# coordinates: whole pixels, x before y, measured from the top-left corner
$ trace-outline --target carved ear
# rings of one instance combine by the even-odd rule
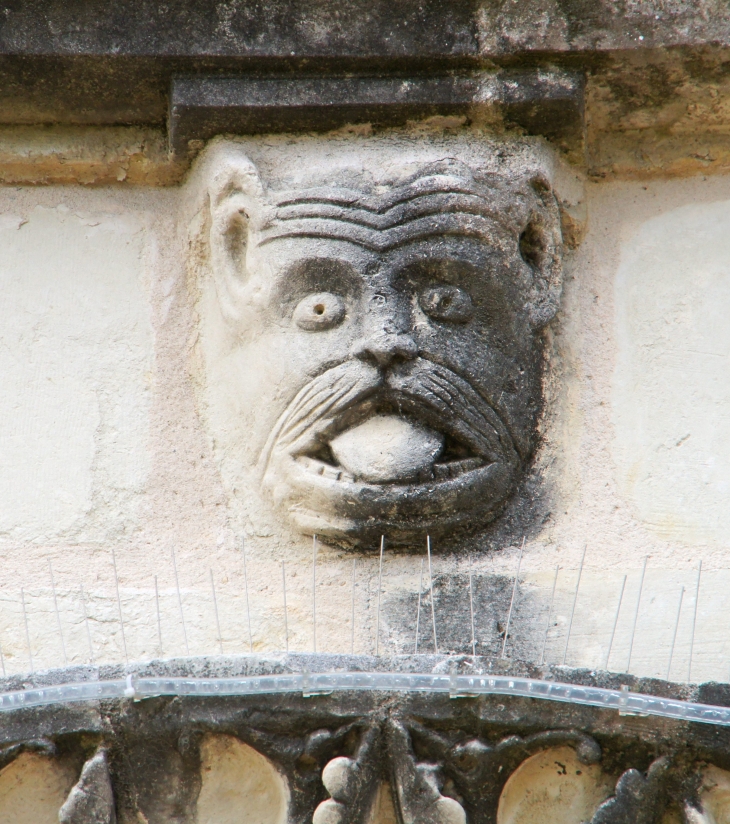
[[[239,316],[242,294],[248,277],[247,266],[247,254],[252,235],[257,231],[261,223],[264,206],[264,190],[256,168],[248,158],[239,154],[221,157],[209,179],[208,196],[210,212],[210,263],[222,311],[226,319],[233,320]]]
[[[519,238],[519,252],[532,273],[532,282],[529,299],[529,312],[534,328],[538,329],[548,323],[556,313],[559,303],[562,287],[562,238],[559,209],[557,202],[548,182],[539,176],[531,180],[529,185],[532,190],[532,204]]]

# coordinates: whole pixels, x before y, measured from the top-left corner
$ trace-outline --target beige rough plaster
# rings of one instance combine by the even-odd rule
[[[210,735],[203,740],[201,747],[201,763],[202,785],[197,804],[197,824],[285,824],[289,800],[288,788],[283,778],[266,758],[239,740],[230,736]]]
[[[720,628],[728,616],[729,559],[727,550],[725,485],[730,477],[727,422],[726,333],[726,226],[730,212],[728,179],[699,177],[682,181],[589,185],[588,194],[589,227],[583,244],[569,262],[560,316],[555,326],[551,384],[552,405],[546,419],[544,444],[539,460],[552,495],[551,516],[526,549],[523,569],[528,585],[548,596],[556,563],[561,566],[554,624],[548,642],[548,661],[561,663],[579,563],[585,545],[588,549],[566,663],[597,668],[604,665],[623,576],[628,577],[609,667],[622,672],[627,665],[643,559],[649,557],[631,661],[631,672],[665,677],[681,586],[685,592],[671,677],[687,679],[698,561],[704,561],[691,670],[692,680],[727,679],[728,644]],[[515,570],[518,547],[494,557],[494,570]]]
[[[614,454],[622,493],[631,500],[639,518],[660,536],[691,543],[724,543],[730,526],[730,513],[726,505],[730,488],[730,331],[726,320],[730,301],[730,274],[726,268],[730,252],[730,200],[704,204],[686,205],[643,222],[624,247],[616,279],[618,347],[613,398],[615,431]]]
[[[598,765],[585,766],[578,761],[572,748],[560,747],[537,754],[526,760],[512,775],[505,786],[500,798],[497,815],[497,824],[578,824],[590,820],[600,803],[612,794],[615,781],[603,774]]]
[[[0,772],[0,823],[5,824],[58,824],[58,813],[75,782],[76,776],[73,771],[53,759],[29,753],[23,753]]]
[[[95,185],[115,183],[142,184],[157,186],[179,182],[184,170],[181,164],[173,162],[169,154],[166,134],[160,130],[130,127],[30,126],[0,126],[0,182],[7,184],[78,184]]]

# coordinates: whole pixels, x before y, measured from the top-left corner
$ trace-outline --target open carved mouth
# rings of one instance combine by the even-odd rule
[[[357,410],[312,448],[295,457],[299,464],[308,471],[333,481],[379,485],[405,485],[410,486],[454,479],[474,470],[486,466],[490,461],[479,455],[466,443],[455,436],[395,410],[381,407],[373,409],[368,405]]]
[[[347,361],[320,374],[303,387],[281,415],[260,458],[263,485],[277,507],[284,509],[300,530],[352,545],[386,533],[396,542],[406,543],[425,530],[434,536],[492,517],[509,493],[521,463],[509,433],[491,404],[457,373],[427,359],[419,358],[386,371],[356,360]]]

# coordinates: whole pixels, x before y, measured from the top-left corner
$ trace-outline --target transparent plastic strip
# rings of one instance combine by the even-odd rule
[[[730,708],[657,697],[628,691],[506,676],[376,672],[336,672],[314,673],[298,673],[218,678],[139,677],[131,675],[124,680],[94,681],[35,688],[20,691],[0,693],[0,711],[77,702],[122,699],[141,699],[157,696],[221,697],[226,696],[257,696],[292,693],[308,696],[347,691],[419,692],[449,695],[454,698],[497,695],[540,699],[615,710],[624,715],[654,716],[730,727]]]

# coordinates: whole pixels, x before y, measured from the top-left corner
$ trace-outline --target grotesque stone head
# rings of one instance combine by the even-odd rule
[[[201,174],[207,197],[195,231],[201,242],[196,254],[206,273],[200,292],[207,417],[231,489],[280,512],[295,530],[346,545],[368,544],[384,533],[393,544],[484,528],[503,508],[533,451],[540,408],[543,354],[541,330],[556,310],[560,287],[560,234],[558,208],[545,175],[514,161],[492,162],[487,171],[456,156],[385,158],[371,152],[359,166],[292,152],[293,172],[288,176],[271,160],[253,162],[237,144],[221,144],[208,158]]]

